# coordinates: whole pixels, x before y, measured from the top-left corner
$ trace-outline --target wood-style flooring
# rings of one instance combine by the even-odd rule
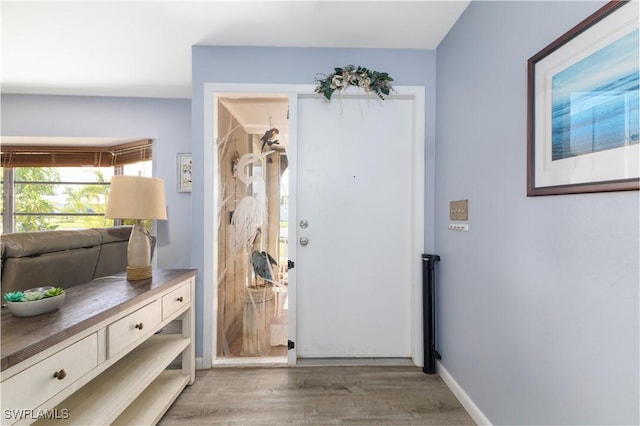
[[[474,422],[439,376],[424,374],[419,367],[386,366],[323,366],[319,367],[239,368],[217,368],[197,371],[195,384],[185,389],[162,419],[159,425],[207,425],[220,424],[243,425],[338,425],[349,424],[372,425],[474,425]]]

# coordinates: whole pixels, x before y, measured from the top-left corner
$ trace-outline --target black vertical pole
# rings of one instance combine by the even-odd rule
[[[423,331],[424,353],[424,363],[423,372],[427,374],[436,374],[436,359],[441,359],[436,350],[436,322],[435,299],[435,262],[440,261],[439,255],[422,254],[423,264]]]

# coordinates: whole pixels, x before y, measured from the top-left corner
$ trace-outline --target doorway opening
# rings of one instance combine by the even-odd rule
[[[217,297],[216,364],[268,363],[287,363],[288,323],[288,221],[289,183],[288,177],[289,103],[287,94],[218,93],[216,100],[217,155],[218,211],[216,235],[217,247]]]

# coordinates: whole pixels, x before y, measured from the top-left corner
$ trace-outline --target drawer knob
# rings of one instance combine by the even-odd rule
[[[177,298],[178,303],[179,302],[183,302],[183,297],[181,296]]]
[[[137,325],[136,323],[134,327],[137,329],[142,330],[143,328],[143,323],[138,323]]]
[[[65,378],[67,374],[65,370],[64,369],[60,369],[62,370],[56,371],[53,375],[53,377],[59,379],[57,380],[61,380]]]

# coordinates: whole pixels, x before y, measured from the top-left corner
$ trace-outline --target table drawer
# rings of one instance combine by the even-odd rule
[[[140,342],[156,331],[155,328],[161,321],[161,311],[162,307],[160,299],[144,307],[111,324],[107,327],[108,333],[108,351],[107,355],[109,359],[135,343]]]
[[[170,293],[166,295],[162,298],[162,303],[163,321],[169,317],[175,312],[184,306],[188,305],[191,301],[190,297],[191,295],[191,279],[183,285]]]
[[[15,410],[22,409],[28,410],[36,408],[96,367],[98,362],[98,345],[96,332],[87,337],[67,347],[38,363],[2,382],[2,407],[5,415],[7,409]]]

